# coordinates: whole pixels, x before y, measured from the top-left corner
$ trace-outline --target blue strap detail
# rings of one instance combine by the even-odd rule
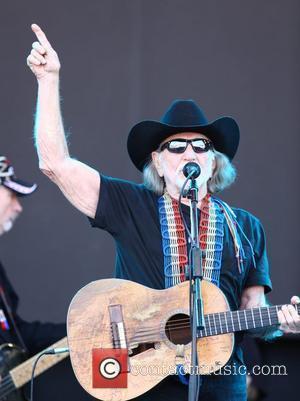
[[[158,203],[160,222],[161,231],[162,239],[162,243],[164,259],[164,266],[165,284],[165,288],[168,288],[172,286],[172,257],[171,253],[169,232],[168,228],[168,224],[166,215],[165,204],[163,196],[158,199]]]
[[[184,365],[180,364],[178,365],[176,365],[176,374],[180,382],[185,385],[189,385],[189,375],[184,374]]]

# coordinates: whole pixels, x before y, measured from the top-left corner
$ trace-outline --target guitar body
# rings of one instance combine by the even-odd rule
[[[0,376],[2,379],[9,374],[10,370],[24,361],[26,357],[26,353],[19,347],[9,343],[0,345]],[[22,390],[18,390],[16,389],[12,391],[5,397],[5,390],[0,381],[0,399],[4,401],[26,401]],[[3,395],[1,394],[3,389]]]
[[[185,282],[165,290],[154,290],[133,282],[119,279],[105,279],[93,282],[82,288],[74,297],[69,308],[67,322],[68,341],[71,361],[74,372],[81,386],[91,395],[96,398],[107,401],[118,401],[129,400],[142,394],[149,390],[170,374],[174,374],[176,365],[190,366],[191,356],[191,345],[189,319],[189,282]],[[126,347],[129,353],[128,382],[128,388],[94,388],[92,381],[93,372],[92,365],[92,349],[99,348],[114,348],[112,329],[112,306],[121,308],[126,340]],[[230,358],[234,344],[234,333],[228,333],[220,335],[203,337],[197,340],[197,350],[200,363],[200,374],[208,374],[220,369]],[[220,289],[209,281],[202,281],[202,293],[204,304],[204,314],[229,311],[228,302]],[[136,374],[136,372],[148,372],[150,366],[161,367],[152,374]],[[180,329],[174,330],[177,324]]]

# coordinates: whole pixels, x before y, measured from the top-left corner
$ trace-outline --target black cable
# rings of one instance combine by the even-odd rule
[[[33,401],[33,386],[34,378],[34,374],[37,364],[41,357],[47,354],[48,352],[47,350],[38,355],[33,365],[31,378],[30,391],[30,401]]]
[[[69,348],[68,347],[64,347],[62,348],[53,348],[47,349],[40,353],[37,357],[33,365],[31,378],[30,391],[30,401],[33,401],[33,387],[34,373],[38,362],[41,357],[45,355],[50,355],[59,354],[67,352],[69,352]]]

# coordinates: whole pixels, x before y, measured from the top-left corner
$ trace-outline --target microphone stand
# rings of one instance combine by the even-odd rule
[[[199,337],[200,331],[204,329],[204,323],[203,304],[201,282],[203,278],[202,259],[202,252],[199,243],[198,220],[198,211],[197,207],[198,201],[198,187],[195,178],[191,178],[191,183],[190,188],[187,192],[186,196],[190,201],[191,239],[191,250],[189,260],[188,268],[190,280],[190,293],[191,297],[190,308],[190,317],[192,341],[191,354],[191,372],[189,380],[189,388],[188,401],[197,401],[198,396],[201,383],[201,378],[199,368],[199,361],[197,349],[197,338]]]

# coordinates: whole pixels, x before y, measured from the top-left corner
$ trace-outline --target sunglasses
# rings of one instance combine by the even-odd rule
[[[187,139],[180,139],[182,138],[171,140],[163,144],[159,147],[158,151],[162,151],[167,148],[169,152],[174,153],[184,153],[187,148],[188,144],[192,144],[191,145],[195,153],[203,153],[213,149],[213,145],[211,141],[203,138],[197,138],[189,140]]]

